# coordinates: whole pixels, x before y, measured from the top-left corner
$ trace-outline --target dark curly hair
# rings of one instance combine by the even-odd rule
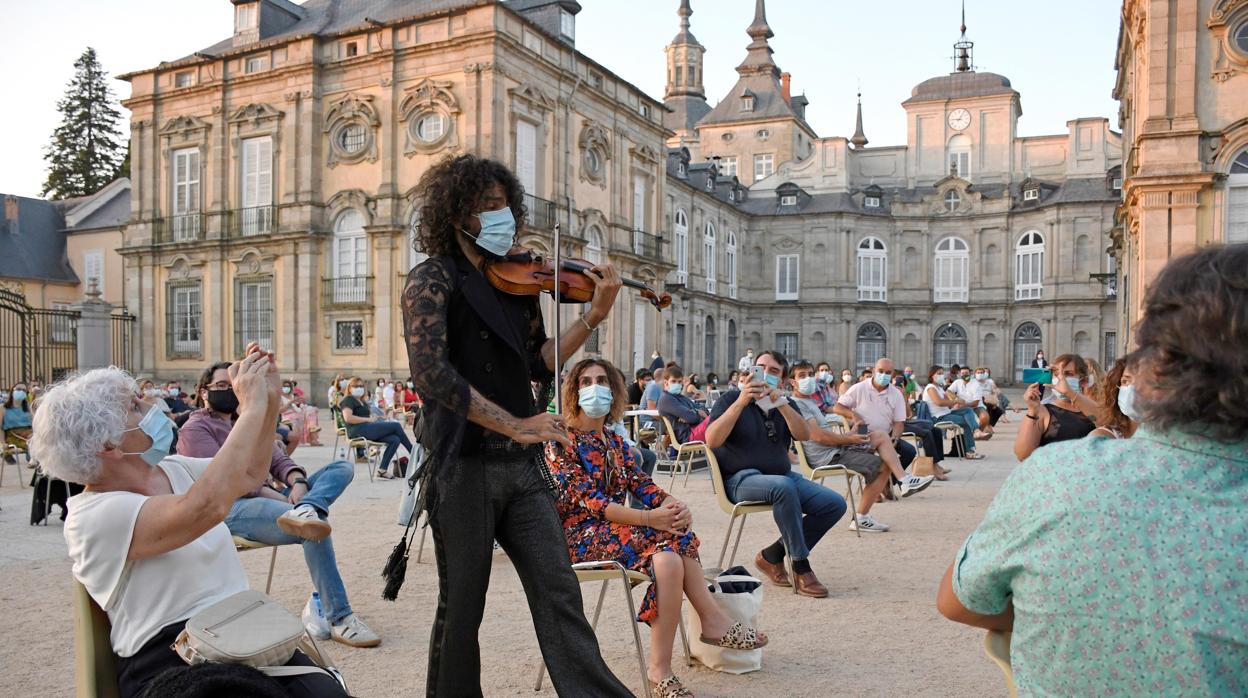
[[[494,183],[502,185],[510,209],[515,217],[517,234],[522,230],[527,211],[524,202],[524,189],[514,174],[503,163],[467,154],[444,159],[423,174],[417,188],[420,204],[420,216],[415,238],[419,251],[432,256],[451,256],[460,254],[460,248],[456,238],[463,221],[473,214],[481,195]]]
[[[628,405],[627,392],[623,374],[612,364],[604,359],[588,358],[581,360],[570,369],[562,387],[562,407],[565,414],[574,418],[579,416],[583,411],[579,404],[580,375],[593,366],[601,366],[606,373],[613,400],[611,408],[606,418],[607,423],[619,421]]]
[[[1174,428],[1233,443],[1248,438],[1248,333],[1248,244],[1214,245],[1189,255],[1170,260],[1152,283],[1144,298],[1143,316],[1137,330],[1138,360],[1132,361],[1142,369],[1136,380],[1148,388],[1137,391],[1137,407],[1145,424],[1162,430]]]

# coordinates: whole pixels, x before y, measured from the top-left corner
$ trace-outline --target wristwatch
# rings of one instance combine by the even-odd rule
[[[303,484],[306,486],[308,483],[307,479],[303,477],[297,477],[288,483],[292,487],[297,484]]]

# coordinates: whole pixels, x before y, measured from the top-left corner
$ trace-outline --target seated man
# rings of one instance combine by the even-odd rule
[[[705,437],[706,423],[709,413],[688,394],[682,369],[676,365],[671,365],[664,372],[665,389],[658,401],[658,411],[671,422],[678,442],[682,444],[691,441],[703,441]]]
[[[788,453],[793,439],[805,441],[810,439],[809,427],[792,402],[783,396],[779,388],[787,373],[787,360],[780,352],[770,350],[760,353],[755,363],[764,369],[764,383],[753,382],[751,373],[743,372],[735,389],[725,392],[716,404],[706,434],[706,443],[712,450],[725,479],[725,493],[731,501],[761,501],[773,505],[772,513],[782,537],[755,557],[755,566],[777,586],[794,586],[798,594],[818,598],[826,597],[829,590],[817,579],[808,559],[812,549],[846,512],[846,504],[841,495],[792,471]],[[791,560],[795,578],[792,582],[783,563],[786,553]],[[759,404],[761,400],[769,409],[765,412]]]
[[[372,647],[380,644],[380,639],[351,609],[337,565],[328,521],[329,508],[352,481],[354,468],[344,461],[331,462],[309,477],[303,467],[293,462],[274,440],[269,470],[270,478],[281,486],[280,492],[266,483],[234,502],[225,522],[231,534],[269,545],[301,544],[314,586],[319,593],[334,640],[354,647]],[[193,412],[180,431],[177,446],[178,455],[200,458],[212,458],[221,450],[237,421],[238,399],[234,392],[227,361],[206,368],[197,387],[202,409]]]
[[[810,468],[839,464],[862,475],[867,483],[849,529],[873,532],[886,532],[891,527],[870,517],[870,510],[889,482],[889,472],[903,483],[903,497],[918,491],[918,485],[926,486],[932,478],[910,478],[905,475],[897,453],[888,437],[881,432],[863,433],[841,433],[830,430],[830,421],[819,408],[812,394],[818,381],[813,366],[807,361],[798,361],[791,370],[795,402],[802,416],[808,423],[811,438],[802,443]]]
[[[867,433],[878,432],[885,435],[893,443],[903,469],[909,466],[918,453],[912,445],[900,439],[907,415],[905,400],[901,393],[892,383],[893,363],[891,359],[881,358],[876,363],[870,379],[856,384],[840,397],[835,411],[851,422],[851,431],[865,428]],[[923,490],[930,484],[932,477],[922,478],[908,476],[901,480],[902,495],[906,496]]]
[[[166,395],[164,400],[168,407],[171,414],[176,415],[190,411],[194,408],[185,402],[185,397],[182,393],[179,382],[172,381],[167,384],[165,389]]]
[[[636,371],[634,382],[630,383],[627,390],[628,404],[633,405],[637,405],[644,409],[644,405],[642,405],[642,397],[646,389],[654,379],[653,372],[647,368],[643,368]]]
[[[657,411],[659,399],[663,393],[666,383],[664,379],[664,368],[660,367],[652,371],[652,378],[642,393],[641,400],[638,404],[640,410]],[[656,428],[657,420],[644,415],[641,419],[641,426],[648,428]]]

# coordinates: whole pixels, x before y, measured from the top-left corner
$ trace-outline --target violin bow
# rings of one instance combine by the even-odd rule
[[[554,262],[554,281],[552,291],[552,296],[554,312],[554,351],[556,360],[554,385],[555,389],[554,397],[556,414],[562,415],[561,381],[563,363],[560,350],[560,340],[562,331],[559,282],[561,271],[561,225],[556,222],[553,228]]]

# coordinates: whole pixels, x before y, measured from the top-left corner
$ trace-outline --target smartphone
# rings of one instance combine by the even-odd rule
[[[857,433],[863,435],[867,435],[869,432],[869,427],[865,423],[859,425],[857,429]]]
[[[1027,368],[1023,368],[1022,382],[1029,384],[1038,383],[1042,385],[1052,385],[1052,369]]]
[[[750,366],[751,382],[761,384],[765,384],[764,374],[766,370],[761,366],[756,365],[751,367]]]

